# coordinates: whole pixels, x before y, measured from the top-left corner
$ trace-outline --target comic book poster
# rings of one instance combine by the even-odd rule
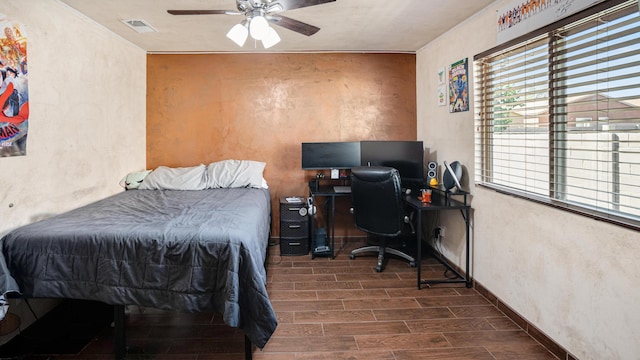
[[[468,78],[468,58],[464,59],[452,64],[449,68],[449,107],[451,113],[457,112],[468,111],[469,107]]]
[[[19,22],[15,21],[0,12],[0,70],[0,77],[2,81],[0,88],[0,157],[17,156],[26,155],[26,142],[28,130],[29,107],[28,102],[27,59],[27,43],[24,28]]]

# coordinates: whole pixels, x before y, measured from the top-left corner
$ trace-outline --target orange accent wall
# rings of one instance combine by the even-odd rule
[[[416,116],[416,56],[411,54],[190,54],[186,55],[147,55],[147,169],[159,166],[189,166],[227,159],[246,159],[267,162],[264,175],[269,185],[272,198],[272,236],[279,236],[279,197],[308,194],[307,182],[316,173],[301,170],[301,143],[318,141],[415,140],[417,135]],[[339,209],[336,236],[358,235],[349,216],[342,216]]]

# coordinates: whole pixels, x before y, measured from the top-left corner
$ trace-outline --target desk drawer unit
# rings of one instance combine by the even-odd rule
[[[280,198],[280,251],[281,255],[306,255],[309,251],[309,218],[306,213],[306,202],[289,202],[284,198]]]

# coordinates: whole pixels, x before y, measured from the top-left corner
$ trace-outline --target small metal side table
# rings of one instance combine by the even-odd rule
[[[407,195],[404,199],[405,203],[417,212],[416,237],[417,235],[417,280],[418,290],[423,284],[429,286],[432,284],[445,283],[465,283],[468,289],[472,286],[469,270],[470,260],[470,215],[471,207],[468,203],[468,192],[460,190],[453,192],[440,188],[430,188],[432,191],[432,198],[431,203],[425,203],[418,199],[418,194]],[[464,220],[466,229],[466,251],[465,274],[463,275],[456,270],[444,259],[438,256],[434,256],[437,260],[455,274],[456,278],[437,279],[421,280],[422,242],[422,218],[423,212],[446,211],[459,210]]]

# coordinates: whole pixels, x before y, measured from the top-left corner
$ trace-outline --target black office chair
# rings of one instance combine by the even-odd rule
[[[399,173],[395,168],[380,166],[364,166],[352,168],[351,175],[352,211],[354,215],[356,227],[366,233],[380,236],[379,245],[361,247],[352,251],[349,256],[353,260],[359,254],[369,252],[378,252],[377,272],[382,272],[385,253],[389,253],[403,258],[409,261],[410,266],[415,266],[415,258],[399,250],[387,246],[387,238],[397,238],[401,235],[411,231],[411,220],[405,210],[402,198],[403,195]]]

